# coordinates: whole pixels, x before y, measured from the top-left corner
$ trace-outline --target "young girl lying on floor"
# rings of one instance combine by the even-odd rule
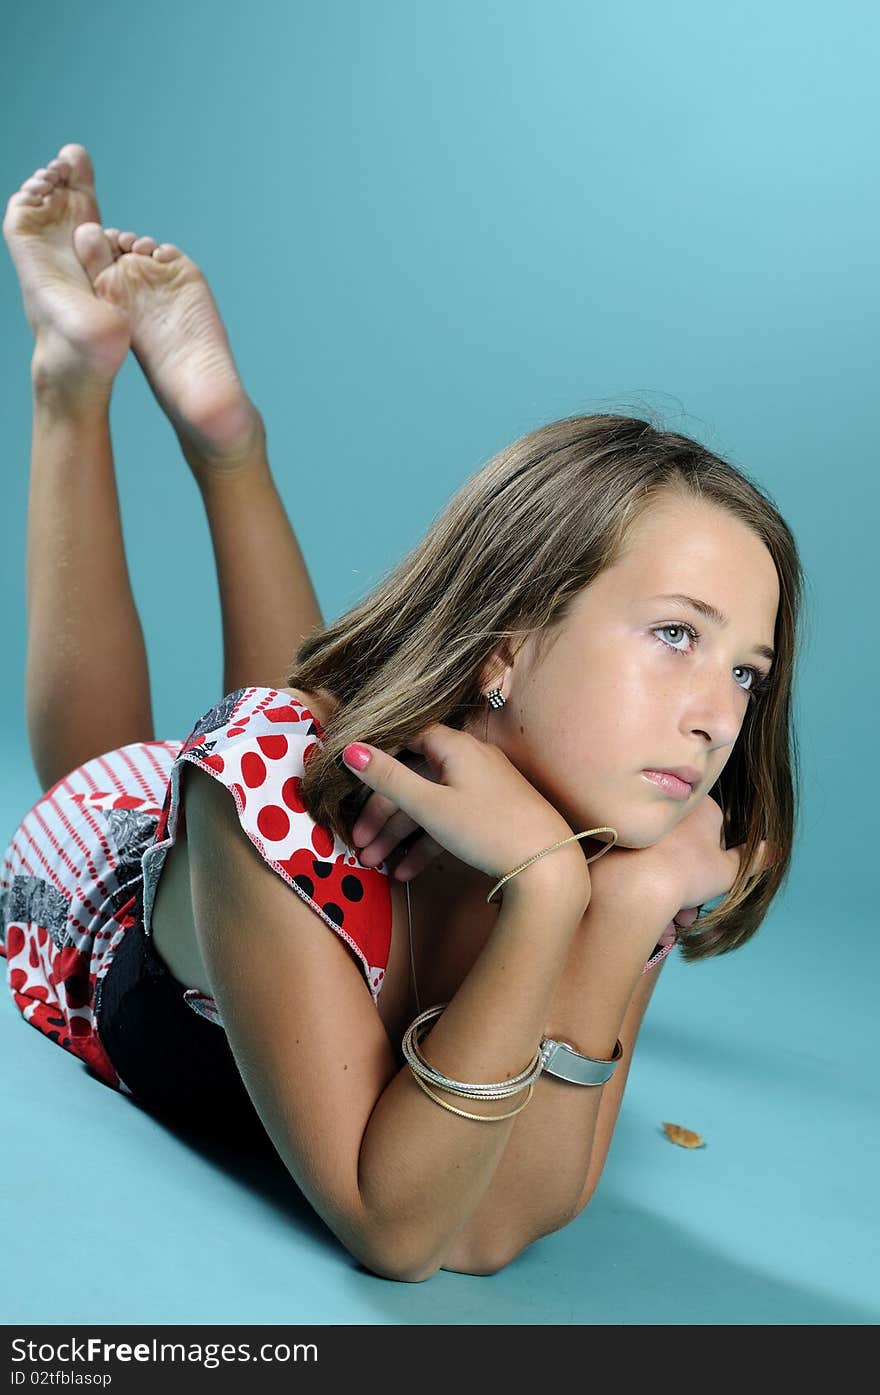
[[[325,625],[267,462],[263,421],[243,390],[215,304],[201,271],[177,247],[101,226],[88,152],[68,144],[9,200],[4,229],[35,338],[32,468],[28,531],[27,724],[42,795],[15,830],[2,864],[2,925],[11,994],[24,1019],[84,1061],[98,1078],[167,1116],[271,1141],[300,1190],[349,1252],[377,1275],[420,1282],[441,1268],[488,1275],[584,1210],[603,1170],[643,1015],[674,943],[687,963],[737,949],[757,931],[789,868],[796,810],[792,688],[802,576],[792,531],[756,483],[693,440],[629,416],[585,415],[547,423],[508,446],[463,485],[418,545],[354,609]],[[185,740],[155,740],[144,642],[128,581],[108,425],[112,384],[130,346],[174,427],[207,509],[222,599],[226,696],[197,719]],[[317,491],[309,506],[313,525],[328,530]]]

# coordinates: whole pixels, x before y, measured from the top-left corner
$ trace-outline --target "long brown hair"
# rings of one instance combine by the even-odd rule
[[[340,760],[344,747],[361,740],[386,750],[401,750],[424,726],[437,721],[459,729],[485,704],[482,692],[487,660],[502,640],[518,643],[539,629],[539,649],[566,614],[577,594],[620,557],[629,528],[664,490],[719,505],[747,525],[765,543],[778,571],[780,598],[773,645],[776,653],[769,690],[749,705],[738,740],[711,794],[722,808],[725,847],[744,844],[743,871],[726,897],[681,935],[681,957],[690,962],[739,948],[755,933],[789,872],[798,803],[798,754],[792,718],[792,687],[804,579],[793,533],[767,494],[743,471],[690,438],[630,415],[576,415],[546,424],[510,444],[467,480],[437,517],[422,540],[351,610],[306,638],[297,650],[285,685],[313,692],[327,690],[339,704],[325,726],[325,742],[314,748],[303,778],[302,796],[311,816],[351,845],[351,830],[364,801],[364,787]],[[763,838],[774,848],[774,866],[749,882],[745,872]]]

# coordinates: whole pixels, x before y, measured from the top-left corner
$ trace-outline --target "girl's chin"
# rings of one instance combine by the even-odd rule
[[[668,818],[663,819],[653,818],[622,816],[616,819],[613,814],[604,818],[601,822],[615,829],[618,836],[615,846],[623,848],[640,849],[651,847],[660,841],[670,829]],[[600,826],[598,823],[581,825],[585,827]]]
[[[660,840],[657,836],[646,839],[644,838],[633,837],[627,838],[619,837],[615,846],[635,850],[641,850],[652,846]]]
[[[673,815],[680,810],[671,800],[649,800],[637,806],[632,799],[621,798],[618,790],[617,799],[610,799],[604,808],[595,808],[591,811],[557,805],[574,832],[604,826],[614,828],[618,834],[615,846],[637,849],[650,847],[662,840],[674,825]],[[589,845],[592,854],[606,838],[582,839],[582,844]]]

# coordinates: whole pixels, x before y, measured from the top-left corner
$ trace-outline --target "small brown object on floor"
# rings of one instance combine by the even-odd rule
[[[664,1122],[663,1129],[668,1139],[673,1143],[686,1148],[695,1148],[704,1146],[704,1140],[700,1134],[676,1124]]]

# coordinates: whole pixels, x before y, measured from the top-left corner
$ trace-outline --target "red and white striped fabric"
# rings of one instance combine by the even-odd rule
[[[72,771],[36,801],[17,827],[0,865],[0,950],[7,958],[7,981],[16,1006],[30,1024],[84,1061],[106,1083],[119,1089],[122,1085],[95,1031],[96,993],[123,936],[133,924],[134,882],[141,877],[141,856],[157,825],[174,759],[182,747],[179,741],[137,743],[97,756]]]

